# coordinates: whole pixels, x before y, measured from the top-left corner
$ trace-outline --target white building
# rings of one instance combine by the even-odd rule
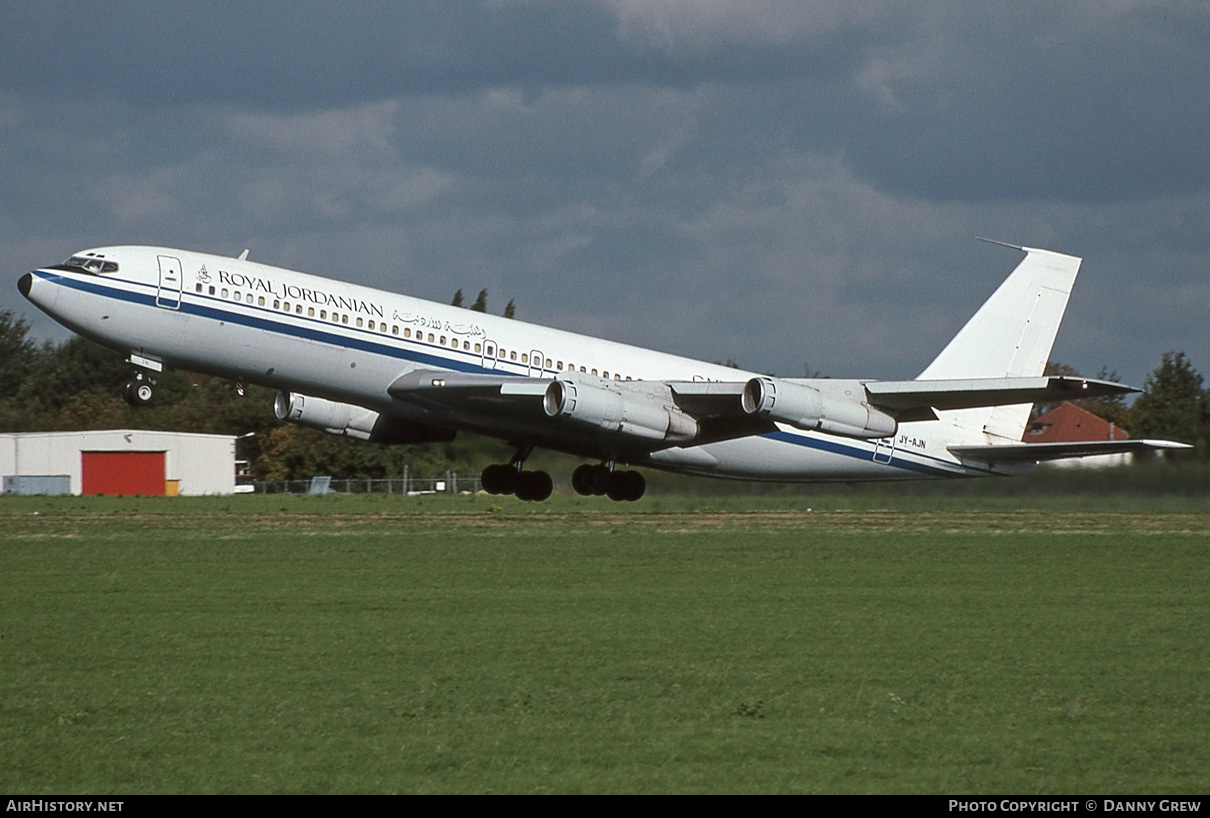
[[[3,479],[3,491],[26,494],[185,495],[231,494],[235,492],[236,438],[231,436],[138,430],[107,430],[103,431],[0,433],[0,475]]]

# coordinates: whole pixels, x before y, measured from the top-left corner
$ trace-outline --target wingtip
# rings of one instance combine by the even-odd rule
[[[1028,252],[1028,249],[1022,246],[994,239],[979,236],[975,236],[976,240],[1013,249],[1024,252]]]
[[[1138,442],[1142,444],[1158,450],[1181,450],[1194,449],[1195,445],[1168,440],[1144,439]]]

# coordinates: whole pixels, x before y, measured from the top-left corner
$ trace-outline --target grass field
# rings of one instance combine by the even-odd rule
[[[1204,502],[1161,498],[1121,511],[1122,499],[1029,504],[1012,499],[839,494],[816,497],[649,498],[635,505],[565,497],[540,507],[497,498],[0,498],[0,792],[23,793],[257,792],[702,792],[1205,793],[1210,786],[1210,518]]]

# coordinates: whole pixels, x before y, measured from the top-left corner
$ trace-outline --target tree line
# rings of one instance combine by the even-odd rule
[[[249,461],[256,479],[277,480],[306,478],[319,473],[340,477],[399,477],[406,467],[411,476],[441,476],[448,470],[470,475],[508,455],[504,443],[465,434],[448,443],[389,446],[365,443],[278,421],[273,414],[273,390],[250,385],[241,396],[230,380],[175,370],[159,374],[155,403],[138,409],[128,406],[120,395],[132,372],[123,356],[77,336],[62,342],[37,343],[29,337],[29,323],[9,311],[0,311],[0,432],[56,431],[131,428],[249,436],[239,443],[239,456]],[[1194,456],[1205,458],[1210,447],[1210,395],[1201,376],[1183,352],[1167,352],[1146,380],[1143,393],[1130,404],[1116,397],[1077,402],[1139,438],[1163,438],[1196,444]],[[1070,367],[1052,366],[1057,374],[1077,374]],[[1101,372],[1101,377],[1116,380],[1116,374]],[[478,299],[486,305],[486,292]]]

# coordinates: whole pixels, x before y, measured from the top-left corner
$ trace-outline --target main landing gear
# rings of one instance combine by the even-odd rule
[[[481,476],[482,488],[491,495],[515,494],[519,499],[527,501],[543,501],[550,497],[553,486],[551,476],[546,471],[527,471],[523,468],[525,458],[532,452],[532,447],[521,447],[508,464],[493,464],[484,469]],[[646,482],[642,474],[636,471],[614,471],[613,462],[598,465],[584,464],[574,470],[571,478],[572,486],[578,494],[586,496],[606,496],[615,501],[637,501],[645,494]]]
[[[143,372],[138,372],[125,386],[123,392],[123,398],[129,405],[137,407],[144,406],[150,403],[154,397],[156,382]]]
[[[646,485],[644,476],[636,471],[615,471],[611,463],[598,465],[584,464],[574,469],[571,480],[573,489],[583,496],[604,495],[615,501],[636,501],[642,497],[645,492]]]
[[[514,494],[520,499],[526,501],[542,501],[548,499],[552,492],[553,483],[549,473],[542,471],[524,471],[524,461],[532,451],[532,446],[520,446],[508,464],[495,464],[487,466],[481,474],[481,483],[484,490],[493,495]]]
[[[553,482],[549,474],[543,471],[523,471],[519,461],[515,464],[491,464],[482,471],[481,480],[483,489],[492,495],[514,494],[520,499],[526,501],[544,501],[552,494]]]

